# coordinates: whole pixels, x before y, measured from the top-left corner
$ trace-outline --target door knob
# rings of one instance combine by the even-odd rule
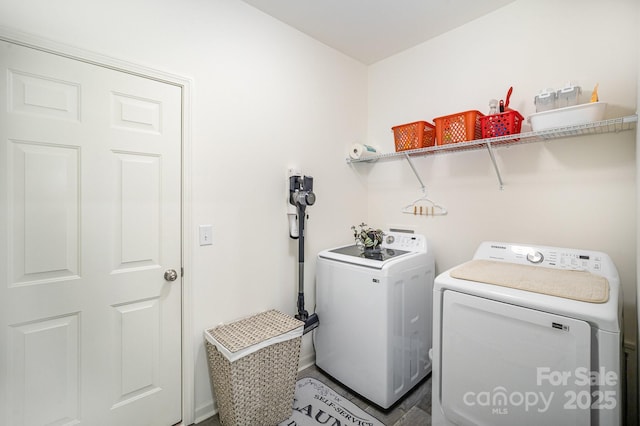
[[[175,281],[178,277],[178,273],[173,269],[167,269],[164,274],[164,278],[165,280],[170,282]]]

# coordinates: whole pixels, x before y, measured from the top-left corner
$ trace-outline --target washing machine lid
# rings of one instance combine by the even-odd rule
[[[362,259],[368,259],[370,260],[385,261],[410,252],[403,250],[383,248],[378,250],[362,250],[354,244],[350,246],[342,247],[331,250],[329,252],[351,256]]]
[[[398,258],[412,254],[413,252],[398,249],[384,248],[374,251],[363,250],[355,245],[351,245],[323,251],[318,256],[332,260],[380,269],[389,262]]]
[[[347,245],[321,251],[318,256],[325,259],[378,269],[385,267],[415,256],[423,256],[427,254],[429,250],[426,238],[424,235],[402,232],[389,231],[386,235],[379,251],[363,251],[355,245]]]

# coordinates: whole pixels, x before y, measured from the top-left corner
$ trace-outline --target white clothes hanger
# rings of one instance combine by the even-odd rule
[[[446,215],[448,212],[446,208],[427,198],[426,193],[426,188],[413,164],[413,163],[408,155],[405,156],[407,160],[418,180],[421,186],[421,189],[424,195],[402,209],[402,213],[418,215],[433,216],[439,216]]]
[[[432,216],[439,216],[446,215],[448,212],[446,208],[438,204],[426,197],[426,195],[406,206],[402,209],[402,213],[417,215]]]

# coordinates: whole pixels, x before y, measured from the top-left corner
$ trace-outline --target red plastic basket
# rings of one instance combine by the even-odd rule
[[[482,138],[482,133],[480,123],[480,119],[484,115],[477,110],[472,110],[446,116],[434,118],[436,129],[436,139],[437,145],[443,145],[478,139]]]
[[[435,126],[425,121],[418,121],[411,123],[392,127],[394,134],[396,152],[435,146]]]
[[[523,117],[518,111],[511,110],[503,113],[485,116],[481,117],[480,119],[482,130],[482,138],[488,138],[511,135],[520,133]]]

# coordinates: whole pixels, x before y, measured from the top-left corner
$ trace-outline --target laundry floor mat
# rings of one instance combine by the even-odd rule
[[[365,412],[347,399],[339,395],[326,385],[315,378],[301,378],[296,384],[293,414],[290,418],[280,423],[279,426],[316,426],[320,425],[337,426],[353,425],[360,426],[384,426],[384,424],[371,415]]]

